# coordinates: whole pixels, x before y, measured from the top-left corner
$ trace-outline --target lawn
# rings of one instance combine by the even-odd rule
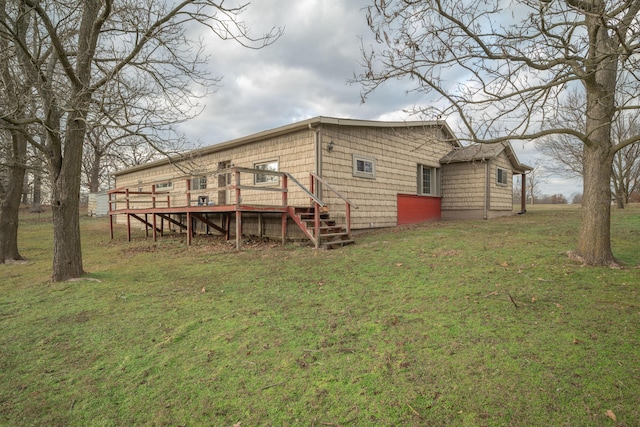
[[[537,208],[524,215],[488,221],[433,222],[413,227],[369,232],[356,236],[357,245],[329,251],[249,241],[242,252],[219,240],[200,237],[188,248],[182,236],[165,237],[155,244],[137,229],[133,243],[126,242],[124,228],[116,228],[116,240],[109,240],[108,219],[82,219],[84,267],[90,273],[81,281],[49,283],[52,238],[50,214],[23,215],[20,225],[20,249],[27,263],[0,266],[0,426],[198,426],[347,426],[639,426],[640,418],[640,206],[612,213],[612,241],[621,269],[583,267],[566,254],[575,247],[580,211],[570,206],[562,209]]]

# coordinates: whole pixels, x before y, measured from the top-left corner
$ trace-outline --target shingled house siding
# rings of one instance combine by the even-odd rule
[[[513,178],[511,163],[505,153],[503,151],[497,158],[492,160],[491,165],[491,198],[490,211],[509,211],[505,214],[511,214],[513,209]],[[507,172],[507,185],[499,185],[497,182],[497,168],[499,167]]]
[[[484,209],[486,173],[486,162],[475,162],[471,163],[454,163],[442,165],[442,204],[443,218],[447,218],[451,216],[454,211],[480,211]]]
[[[254,168],[258,162],[278,161],[278,171],[290,173],[307,188],[311,187],[310,173],[320,166],[319,174],[332,186],[360,208],[351,210],[351,228],[391,227],[398,224],[398,196],[406,197],[416,202],[410,207],[423,206],[422,198],[439,202],[442,219],[465,218],[488,218],[512,213],[512,175],[530,170],[529,166],[521,165],[509,145],[474,145],[462,148],[444,122],[382,122],[318,117],[190,152],[190,159],[181,161],[180,168],[163,160],[136,167],[116,174],[116,187],[126,187],[132,190],[150,191],[152,185],[170,181],[174,184],[170,190],[171,206],[186,206],[186,179],[205,175],[207,179],[207,189],[191,191],[191,204],[196,205],[199,196],[208,196],[209,203],[219,204],[218,174],[217,170],[221,162],[244,168]],[[247,214],[243,218],[243,233],[279,237],[281,230],[281,214]],[[282,192],[242,189],[242,205],[282,205]],[[440,194],[418,195],[418,174],[430,168],[440,168]],[[331,218],[341,225],[345,220],[345,202],[325,187],[319,195],[329,206]],[[309,197],[289,180],[288,206],[310,206]],[[373,160],[376,172],[369,177],[367,171],[354,172],[355,155],[365,162]],[[497,185],[497,166],[507,171],[507,185]],[[254,174],[242,173],[242,186],[254,186]],[[136,207],[142,198],[150,202],[151,196],[132,197],[131,207]],[[235,204],[235,191],[228,190],[227,203]],[[289,220],[291,236],[301,232]],[[166,196],[158,196],[158,206],[166,206]],[[422,218],[425,208],[419,208],[415,218]],[[126,218],[121,216],[117,222],[125,222]],[[122,201],[116,208],[125,208]]]
[[[203,190],[191,190],[192,205],[196,205],[198,196],[208,196],[211,202],[218,204],[218,176],[215,172],[222,161],[231,161],[232,165],[245,168],[254,168],[255,163],[271,160],[278,160],[278,170],[289,172],[304,185],[310,186],[309,172],[314,171],[314,150],[315,136],[313,131],[308,129],[260,141],[213,152],[173,165],[161,165],[118,175],[116,179],[116,187],[126,187],[132,190],[150,191],[152,185],[168,181],[173,182],[173,187],[170,191],[171,206],[186,206],[186,181],[189,177],[185,175],[186,171],[179,168],[186,168],[194,176],[207,176],[207,188]],[[282,205],[282,192],[247,190],[241,190],[242,204]],[[288,201],[290,205],[309,205],[309,197],[292,182],[289,182]],[[254,186],[253,174],[241,173],[241,185]],[[230,190],[230,204],[235,204],[235,192]],[[132,200],[140,199],[151,200],[150,196],[131,197]],[[122,224],[126,219],[123,215],[116,220]],[[159,196],[157,200],[166,200],[166,196]],[[118,208],[123,208],[125,204],[119,204]],[[157,206],[167,206],[165,202]]]
[[[451,143],[445,142],[440,130],[432,127],[396,128],[363,127],[353,128],[345,128],[328,125],[324,125],[321,132],[323,177],[360,208],[351,211],[353,228],[389,227],[397,225],[397,194],[417,194],[417,165],[422,164],[432,167],[439,167],[439,159],[452,149]],[[353,155],[359,155],[374,159],[376,164],[375,178],[365,178],[353,176]],[[332,217],[341,215],[344,209],[344,202],[325,190],[322,197],[330,204]],[[329,152],[326,148],[331,141],[335,142],[333,151]]]

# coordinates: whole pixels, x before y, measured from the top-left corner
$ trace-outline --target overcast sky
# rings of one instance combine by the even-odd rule
[[[402,111],[416,105],[426,105],[430,100],[418,94],[408,92],[413,88],[409,81],[393,81],[380,88],[361,103],[361,86],[348,84],[348,80],[363,69],[359,64],[361,44],[372,44],[372,38],[366,24],[365,9],[371,0],[255,0],[242,15],[254,36],[259,36],[274,26],[285,28],[282,37],[272,45],[260,50],[246,49],[231,41],[221,41],[207,34],[206,49],[211,56],[210,71],[223,79],[217,91],[203,100],[204,110],[198,117],[180,128],[191,141],[200,145],[210,145],[317,116],[379,120],[404,120],[419,119]],[[563,193],[569,200],[572,193],[582,192],[581,183],[550,177],[543,186],[543,194]],[[513,146],[521,162],[532,166],[545,159],[536,153],[532,143],[512,142]]]

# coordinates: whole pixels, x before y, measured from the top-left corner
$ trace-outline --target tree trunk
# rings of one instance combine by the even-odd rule
[[[100,150],[94,148],[93,153],[93,158],[91,162],[91,169],[88,173],[89,183],[89,192],[95,193],[100,191],[100,178],[102,154],[98,151]]]
[[[584,145],[584,174],[582,212],[582,218],[578,246],[578,253],[588,265],[611,265],[615,263],[611,248],[610,237],[611,191],[610,185],[612,156],[608,147]]]
[[[8,170],[8,175],[6,191],[1,193],[0,204],[0,263],[13,260],[22,260],[23,258],[19,252],[17,243],[18,239],[19,211],[20,204],[25,173],[26,140],[22,135],[16,134],[12,134],[12,153],[11,164]]]
[[[34,172],[33,185],[33,195],[32,202],[30,210],[31,213],[39,213],[43,211],[41,206],[42,196],[42,178],[40,170],[36,169]]]
[[[25,174],[23,174],[23,181],[21,184],[22,191],[21,192],[21,203],[24,204],[28,204],[29,202],[29,183],[28,176],[25,172]]]
[[[584,143],[583,152],[583,191],[582,218],[577,251],[587,265],[600,266],[615,265],[615,260],[611,249],[610,234],[610,220],[612,197],[611,186],[613,171],[614,152],[612,144],[612,124],[614,116],[618,59],[615,53],[615,39],[611,39],[607,29],[596,15],[590,16],[587,13],[586,18],[590,44],[590,55],[585,65],[590,74],[584,79],[586,98],[586,113],[585,122],[587,139]],[[604,7],[604,3],[598,2],[598,7]]]
[[[84,273],[82,259],[79,211],[83,145],[86,129],[86,122],[83,113],[88,107],[90,97],[88,93],[80,91],[76,99],[76,108],[69,114],[66,126],[64,149],[64,155],[60,158],[49,160],[53,168],[51,175],[52,187],[52,205],[54,236],[54,245],[52,281],[61,281],[79,277]]]
[[[81,244],[79,207],[81,163],[80,154],[74,156],[72,152],[81,152],[82,142],[79,143],[80,149],[71,150],[67,148],[69,143],[74,143],[67,137],[66,142],[64,164],[56,178],[52,180],[52,206],[54,237],[54,244],[52,274],[52,281],[61,281],[82,276],[83,268]]]

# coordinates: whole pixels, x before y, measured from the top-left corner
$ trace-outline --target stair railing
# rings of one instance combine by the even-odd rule
[[[345,212],[346,224],[345,226],[348,236],[351,236],[351,208],[358,209],[358,206],[337,190],[326,181],[315,173],[310,171],[311,183],[311,192],[315,193],[318,183],[322,183],[324,187],[328,189],[345,202]],[[316,247],[319,247],[319,242],[320,216],[319,211],[320,205],[316,204],[314,211],[314,221],[316,233]],[[322,206],[326,206],[324,203]]]

